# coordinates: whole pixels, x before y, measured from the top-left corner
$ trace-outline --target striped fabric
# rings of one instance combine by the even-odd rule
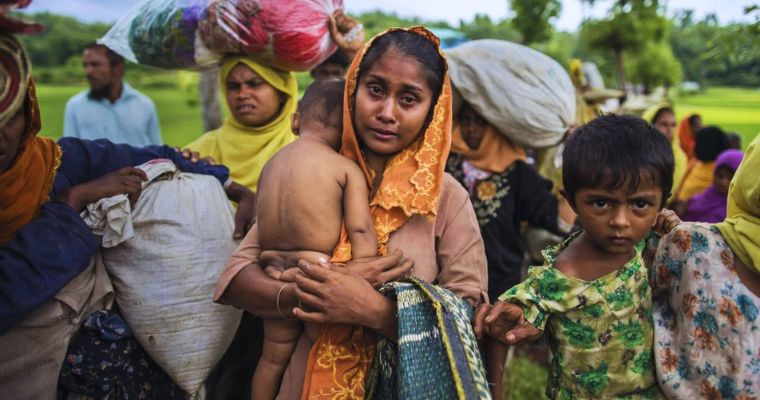
[[[477,343],[471,326],[472,308],[463,300],[449,291],[408,275],[397,282],[387,284],[380,290],[387,296],[395,300],[398,306],[398,345],[379,337],[374,364],[368,375],[368,399],[491,399]]]
[[[7,34],[0,34],[0,126],[4,126],[16,113],[22,106],[26,97],[28,83],[31,73],[31,66],[25,53],[21,45],[17,39],[11,35]]]

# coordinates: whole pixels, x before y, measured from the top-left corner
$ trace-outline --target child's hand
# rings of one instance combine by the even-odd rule
[[[485,319],[492,307],[492,305],[486,303],[482,303],[476,310],[474,314],[472,323],[474,332],[477,340],[480,340],[485,330],[486,330]]]
[[[654,225],[652,229],[657,235],[662,236],[668,233],[678,225],[682,222],[676,213],[672,210],[663,208],[658,215]]]
[[[272,266],[265,266],[264,269],[265,274],[271,278],[276,280],[280,280],[281,277],[284,271],[284,270],[278,267]]]
[[[484,320],[486,333],[495,339],[507,344],[514,345],[520,345],[528,341],[535,341],[542,335],[542,331],[534,327],[524,319],[522,307],[516,304],[499,301],[493,305]]]

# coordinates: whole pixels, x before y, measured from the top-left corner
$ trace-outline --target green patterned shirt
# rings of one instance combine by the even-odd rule
[[[575,234],[560,245],[548,248],[544,251],[545,265],[530,268],[528,279],[501,295],[500,300],[522,305],[526,320],[539,329],[544,330],[554,355],[546,391],[547,396],[552,399],[617,398],[640,399],[662,398],[656,382],[653,360],[653,345],[652,298],[645,267],[641,255],[645,242],[636,245],[636,255],[621,268],[590,282],[568,276],[554,268],[557,255],[579,234]]]

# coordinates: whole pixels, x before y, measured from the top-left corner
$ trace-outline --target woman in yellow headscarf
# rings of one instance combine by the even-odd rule
[[[438,38],[422,27],[407,29],[393,29],[377,36],[363,47],[348,70],[344,106],[344,129],[341,153],[358,164],[364,172],[371,191],[370,203],[381,252],[389,254],[377,258],[349,261],[344,268],[331,265],[301,264],[301,275],[295,284],[273,279],[265,274],[258,262],[259,249],[255,227],[231,259],[217,286],[216,298],[260,315],[273,318],[296,317],[306,322],[306,333],[314,323],[327,325],[315,337],[306,334],[301,337],[281,384],[280,398],[371,398],[373,387],[380,391],[394,389],[385,385],[365,387],[371,365],[387,360],[374,358],[382,339],[375,348],[375,338],[399,339],[396,345],[400,352],[410,342],[398,337],[405,320],[402,315],[417,302],[395,301],[374,290],[408,272],[431,288],[430,294],[446,288],[458,302],[476,305],[487,299],[486,261],[478,224],[467,193],[444,169],[451,141],[451,92],[445,59],[438,46]],[[419,370],[426,379],[417,379],[417,386],[454,393],[471,390],[473,385],[484,391],[473,397],[487,396],[488,388],[479,361],[461,355],[461,347],[452,349],[452,358],[464,365],[471,365],[473,373],[464,378],[446,361]],[[450,331],[431,328],[427,336],[436,341],[456,340],[444,334]],[[427,374],[445,367],[453,379],[443,382]],[[454,324],[472,336],[469,321]],[[305,307],[295,308],[300,299]],[[399,382],[399,390],[409,389]]]
[[[220,74],[221,85],[224,101],[230,114],[221,127],[205,134],[185,147],[203,157],[211,157],[216,162],[227,166],[230,170],[230,178],[255,191],[261,171],[266,162],[280,149],[296,139],[291,130],[291,115],[296,111],[298,88],[294,73],[279,70],[266,66],[244,56],[230,56],[222,64]]]
[[[673,190],[670,199],[674,198],[677,191],[680,186],[687,171],[688,165],[688,157],[681,147],[679,140],[679,136],[675,135],[676,125],[676,119],[674,110],[668,103],[661,103],[650,107],[643,113],[642,117],[667,137],[671,142],[675,163],[673,178]]]
[[[760,135],[749,147],[740,166],[734,176],[729,188],[727,217],[724,222],[713,225],[694,223],[683,223],[661,238],[651,264],[653,271],[653,305],[655,325],[654,358],[657,362],[658,381],[663,383],[662,388],[668,398],[719,398],[729,390],[733,398],[749,398],[756,395],[760,376],[757,366],[757,350],[760,346],[760,179],[756,178],[760,166]],[[695,378],[683,372],[698,370],[707,366],[717,372]]]

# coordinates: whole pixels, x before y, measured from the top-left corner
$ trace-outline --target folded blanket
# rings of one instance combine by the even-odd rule
[[[397,282],[386,284],[380,291],[397,302],[398,308],[398,345],[378,336],[375,361],[367,377],[368,399],[487,399],[491,398],[479,349],[471,326],[472,306],[451,292],[408,275]]]

